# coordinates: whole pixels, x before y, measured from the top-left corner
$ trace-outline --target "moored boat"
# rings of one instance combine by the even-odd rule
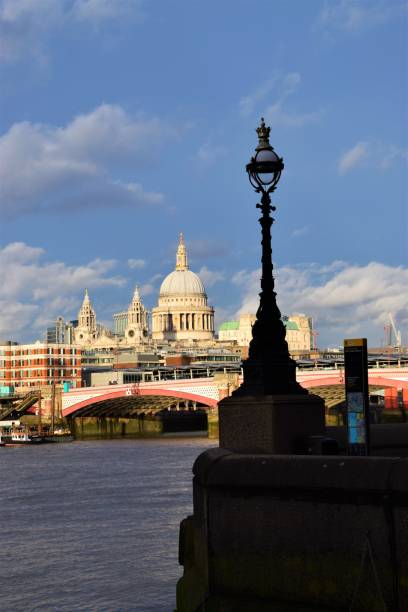
[[[19,428],[14,428],[8,431],[3,431],[1,434],[1,439],[5,447],[6,446],[14,446],[32,444],[38,444],[44,442],[43,437],[37,434],[30,432],[27,428],[23,427],[17,427]]]

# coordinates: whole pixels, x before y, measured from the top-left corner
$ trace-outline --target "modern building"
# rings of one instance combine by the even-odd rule
[[[206,292],[203,284],[197,274],[189,270],[187,254],[183,236],[181,233],[177,250],[175,270],[170,273],[161,284],[157,306],[152,311],[152,340],[163,340],[171,342],[180,341],[190,343],[214,340],[214,309],[208,305]]]
[[[60,344],[64,343],[65,339],[65,323],[64,318],[60,316],[53,322],[52,326],[48,327],[46,333],[46,343],[55,344]]]
[[[68,383],[72,387],[81,387],[81,349],[67,344],[50,344],[37,341],[33,344],[6,344],[0,345],[0,386],[6,385],[18,388],[26,388]]]
[[[128,311],[126,310],[113,314],[113,329],[114,335],[120,337],[124,337],[126,328],[128,323]]]
[[[62,316],[60,316],[53,322],[51,326],[47,328],[46,333],[45,342],[48,344],[74,344],[74,328],[78,325],[78,321],[73,321],[65,322]]]

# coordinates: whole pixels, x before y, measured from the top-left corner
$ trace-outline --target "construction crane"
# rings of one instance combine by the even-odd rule
[[[391,345],[391,325],[387,323],[387,324],[384,325],[384,348],[390,347]]]
[[[397,331],[393,317],[391,313],[389,313],[389,319],[392,331],[394,335],[395,341],[393,344],[392,339],[392,333],[390,333],[390,345],[393,345],[395,348],[400,349],[401,347],[401,333],[399,330]]]
[[[317,350],[317,336],[320,334],[314,329],[313,318],[309,316],[309,324],[311,340],[311,349],[313,350]]]

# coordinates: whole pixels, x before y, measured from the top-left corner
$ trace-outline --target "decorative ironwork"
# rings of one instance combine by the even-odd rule
[[[256,149],[257,153],[246,167],[250,181],[256,192],[261,193],[261,202],[256,205],[263,213],[259,220],[262,230],[262,271],[260,301],[252,331],[252,339],[249,346],[249,357],[243,364],[244,382],[232,395],[306,394],[309,392],[296,382],[296,365],[294,360],[290,358],[286,336],[286,329],[281,319],[281,314],[277,304],[273,271],[271,240],[271,227],[274,219],[269,212],[277,210],[271,203],[270,195],[275,189],[284,166],[282,158],[278,157],[269,143],[270,128],[265,126],[263,117],[257,131],[259,142]]]

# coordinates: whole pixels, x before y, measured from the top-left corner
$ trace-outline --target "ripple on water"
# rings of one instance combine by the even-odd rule
[[[111,612],[128,611],[151,612],[172,612],[175,605],[175,585],[182,571],[177,562],[178,530],[180,520],[192,512],[191,471],[195,457],[211,445],[207,439],[177,439],[77,442],[36,447],[0,448],[1,484],[0,529],[0,609],[6,611],[70,611]]]

